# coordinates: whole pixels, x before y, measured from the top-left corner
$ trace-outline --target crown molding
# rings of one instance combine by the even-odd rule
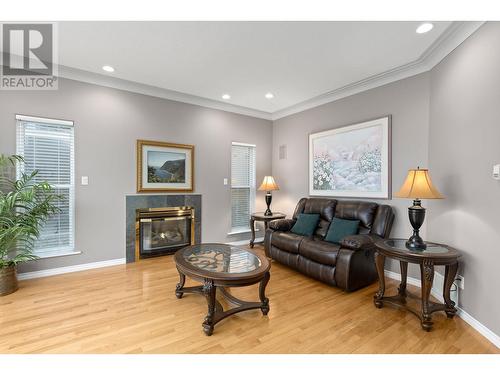
[[[58,77],[117,89],[156,97],[170,100],[234,113],[262,119],[271,120],[271,113],[254,109],[222,102],[197,96],[144,84],[119,78],[109,76],[90,72],[66,66],[58,65]]]
[[[58,76],[64,78],[132,92],[200,106],[234,113],[273,121],[291,115],[359,93],[428,71],[434,67],[478,29],[485,22],[468,22],[457,21],[452,23],[418,59],[407,64],[344,86],[286,108],[271,113],[267,112],[188,94],[109,76],[60,65],[58,69]]]
[[[272,113],[272,121],[291,115],[365,91],[378,87],[425,72],[430,70],[445,58],[449,54],[485,23],[483,22],[453,22],[419,58],[413,62],[401,66],[350,84],[344,86],[313,98]]]

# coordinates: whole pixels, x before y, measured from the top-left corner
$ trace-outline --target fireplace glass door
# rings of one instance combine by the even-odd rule
[[[191,241],[191,216],[179,216],[177,217],[170,217],[148,218],[140,219],[140,249],[141,257],[147,257],[172,253],[181,248],[190,245]]]

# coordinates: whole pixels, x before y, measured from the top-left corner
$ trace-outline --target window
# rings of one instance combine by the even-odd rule
[[[255,196],[255,145],[244,144],[240,143],[232,143],[231,166],[231,205],[232,209],[231,224],[231,233],[243,232],[249,230],[249,221],[251,212],[254,210]]]
[[[41,228],[41,232],[34,249],[35,254],[42,257],[46,257],[74,252],[74,131],[73,122],[69,121],[55,120],[17,115],[17,154],[24,157],[25,163],[17,170],[18,175],[23,172],[30,173],[35,170],[39,171],[35,178],[36,182],[48,181],[55,189],[55,193],[63,197],[57,204],[60,211],[49,218],[45,225]]]

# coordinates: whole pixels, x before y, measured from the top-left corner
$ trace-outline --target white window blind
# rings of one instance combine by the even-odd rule
[[[17,170],[18,176],[23,172],[29,174],[35,170],[39,171],[35,178],[36,182],[48,181],[55,189],[55,193],[63,198],[57,202],[59,212],[51,216],[41,230],[40,236],[36,242],[34,251],[36,255],[43,256],[55,255],[74,251],[74,131],[73,122],[69,121],[55,120],[17,115],[17,154],[23,156],[25,163]]]
[[[251,212],[254,210],[255,194],[256,187],[255,184],[255,145],[251,145],[238,143],[232,143],[231,166],[231,203],[232,211],[231,232],[245,231],[249,229],[249,221]]]

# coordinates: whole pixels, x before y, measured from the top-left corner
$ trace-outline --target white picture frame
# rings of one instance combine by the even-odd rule
[[[358,198],[368,198],[391,199],[391,193],[391,115],[329,130],[309,134],[309,196],[324,196]]]

